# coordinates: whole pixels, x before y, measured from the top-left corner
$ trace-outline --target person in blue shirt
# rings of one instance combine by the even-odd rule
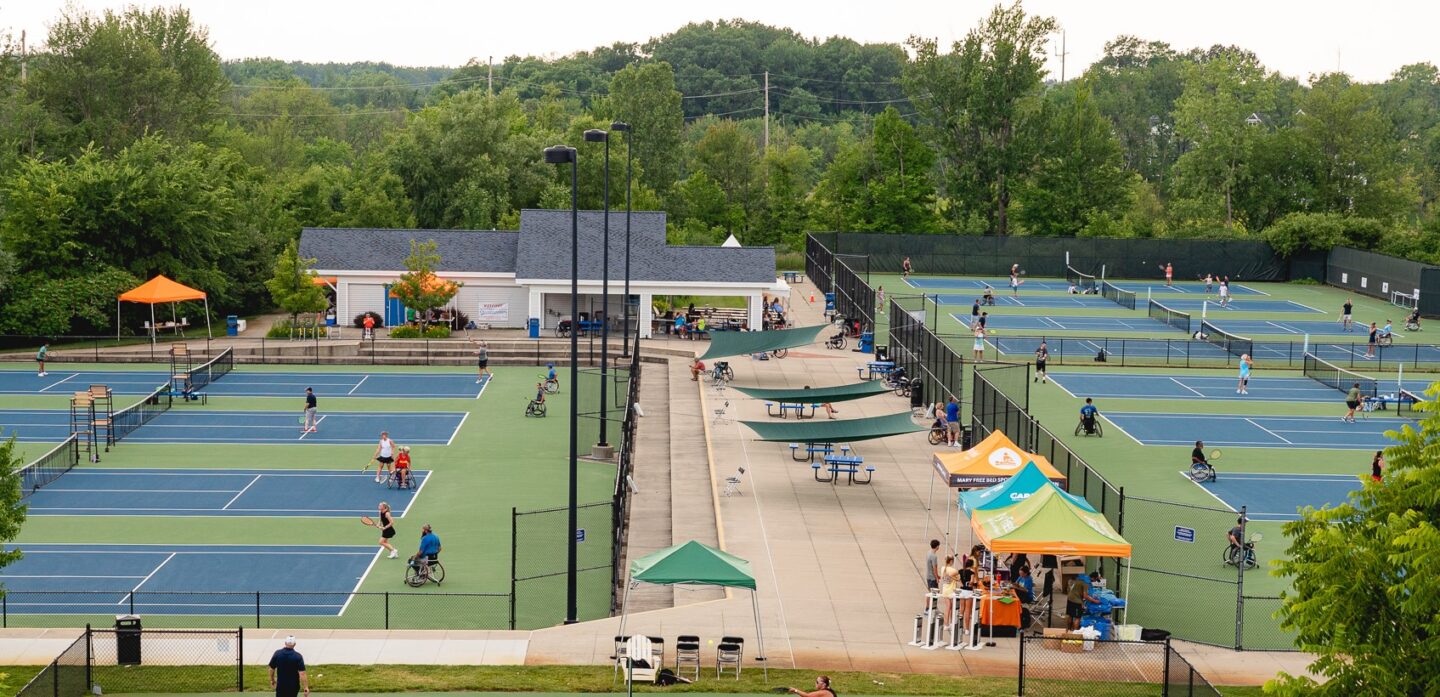
[[[1015,584],[1017,588],[1017,594],[1022,602],[1027,603],[1033,602],[1034,598],[1034,582],[1031,572],[1031,567],[1027,564],[1021,566]]]
[[[422,556],[430,562],[438,561],[438,555],[442,549],[441,543],[438,537],[433,531],[431,525],[427,524],[422,527],[422,533],[418,553],[411,558],[412,562],[418,562]]]
[[[1242,355],[1239,362],[1239,378],[1236,393],[1243,395],[1248,395],[1248,383],[1253,365],[1253,360],[1248,353]]]
[[[945,412],[947,435],[950,447],[960,447],[959,439],[960,435],[959,413],[960,409],[958,401],[952,396],[946,405]]]
[[[1086,398],[1085,403],[1080,409],[1080,414],[1083,419],[1094,419],[1098,413],[1098,409],[1093,404],[1093,398]]]

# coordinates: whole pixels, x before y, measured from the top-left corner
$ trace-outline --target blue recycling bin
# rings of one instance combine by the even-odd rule
[[[861,334],[859,345],[859,351],[863,353],[873,353],[875,348],[874,337],[873,331],[868,331]]]
[[[235,337],[238,336],[239,326],[239,318],[235,315],[228,315],[226,321],[226,330],[227,336]]]
[[[530,338],[538,339],[540,336],[540,318],[528,318],[528,334]]]

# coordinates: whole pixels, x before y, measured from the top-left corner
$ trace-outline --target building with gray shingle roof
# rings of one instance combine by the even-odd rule
[[[410,252],[410,241],[435,241],[441,259],[436,275],[464,284],[453,304],[476,321],[494,326],[523,327],[531,317],[540,319],[542,327],[549,328],[570,317],[571,213],[567,210],[522,210],[519,231],[429,230],[354,228],[306,228],[301,233],[300,256],[317,259],[313,268],[335,288],[338,317],[342,323],[366,311],[385,315],[387,325],[401,321],[404,310],[388,293],[388,287],[404,270],[403,262]],[[665,243],[666,217],[662,211],[633,211],[630,240],[631,291],[643,337],[650,334],[652,297],[676,295],[737,296],[747,297],[751,327],[760,325],[762,294],[787,293],[784,284],[776,280],[773,248],[673,246]],[[579,276],[581,315],[621,317],[625,265],[625,213],[612,211],[610,215],[610,304],[608,314],[601,293],[604,227],[604,211],[579,212]]]

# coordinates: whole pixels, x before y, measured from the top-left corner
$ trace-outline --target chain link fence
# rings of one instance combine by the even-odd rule
[[[17,693],[17,697],[80,697],[88,695],[154,692],[158,688],[175,693],[200,693],[243,692],[245,688],[243,630],[189,630],[134,628],[96,629],[87,624],[82,635]]]
[[[1116,366],[1196,368],[1221,368],[1237,366],[1239,355],[1214,344],[1186,338],[1154,339],[1031,335],[1019,336],[1009,334],[988,340],[1000,357],[1024,359],[1032,355],[1041,342],[1046,342],[1051,364],[1059,365],[1095,365],[1103,353],[1103,364]],[[1270,367],[1299,369],[1303,367],[1305,354],[1310,353],[1339,366],[1366,371],[1406,370],[1440,371],[1440,345],[1403,343],[1377,348],[1374,359],[1365,359],[1369,346],[1362,341],[1348,343],[1271,341],[1253,340],[1253,355]],[[970,335],[950,331],[939,334],[957,345],[969,345]]]
[[[889,358],[909,376],[912,393],[912,403],[943,402],[951,398],[962,401],[964,393],[965,363],[957,352],[925,326],[926,305],[930,305],[923,296],[891,297],[888,321]]]
[[[1039,697],[1054,695],[1060,697],[1090,693],[1112,696],[1218,697],[1220,693],[1182,656],[1167,641],[1159,642],[1102,640],[1085,641],[1027,635],[1021,635],[1018,694]]]
[[[17,697],[78,697],[89,694],[90,683],[89,670],[89,635],[88,630],[68,647],[18,691]]]

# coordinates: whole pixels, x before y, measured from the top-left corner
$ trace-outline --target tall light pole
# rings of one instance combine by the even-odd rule
[[[624,320],[623,331],[623,349],[622,356],[628,358],[630,354],[629,314],[630,310],[630,272],[631,216],[632,212],[631,195],[632,173],[632,147],[633,133],[631,125],[625,122],[615,121],[610,126],[611,132],[623,132],[627,150],[626,167],[626,217],[625,240]],[[638,323],[636,333],[636,344],[638,352]]]
[[[556,145],[544,149],[544,161],[548,164],[571,164],[572,262],[570,354],[570,383],[572,391],[569,420],[568,505],[567,587],[565,624],[570,624],[578,622],[577,599],[577,561],[578,451],[577,447],[578,431],[578,394],[576,388],[578,376],[578,153],[575,148],[563,145]]]
[[[596,446],[602,449],[608,447],[607,426],[608,341],[609,309],[608,281],[609,277],[609,248],[608,243],[609,221],[609,189],[610,185],[609,170],[609,140],[607,131],[599,129],[589,129],[582,134],[586,142],[604,142],[603,235],[602,250],[602,306],[604,310],[604,319],[601,323],[602,341],[601,352],[600,389],[599,393],[600,407],[599,440]]]

